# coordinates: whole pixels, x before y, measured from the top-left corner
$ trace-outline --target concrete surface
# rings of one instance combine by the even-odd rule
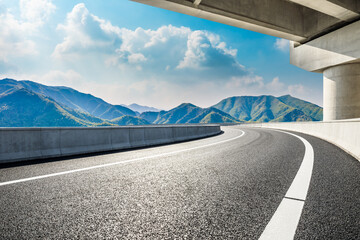
[[[357,12],[356,14],[356,9],[354,5],[353,6],[354,11],[351,10],[327,0],[315,0],[317,1],[311,0],[288,0],[290,1],[304,6],[326,14],[342,20],[345,21],[350,21],[358,16]]]
[[[235,126],[223,128],[224,134],[198,140],[156,147],[92,156],[85,156],[58,161],[35,161],[31,164],[15,163],[0,167],[0,183],[8,181],[67,171],[68,174],[12,184],[0,187],[0,239],[258,239],[284,197],[299,169],[305,150],[304,144],[296,137],[269,129],[245,128]],[[360,222],[360,163],[340,149],[327,142],[308,135],[296,133],[306,139],[313,146],[315,159],[309,190],[294,239],[358,239]],[[121,164],[79,172],[70,171],[117,162],[125,162]],[[245,131],[245,135],[237,139],[241,130]],[[144,159],[134,162],[128,162],[133,159]]]
[[[360,17],[360,5],[357,0],[338,1],[320,0],[264,0],[229,0],[225,1],[211,0],[132,0],[134,1],[157,7],[166,9],[221,23],[262,33],[298,42],[303,43],[346,25]]]
[[[336,66],[329,68],[324,71],[324,121],[347,119],[352,119],[360,116],[360,63],[349,64]]]
[[[244,124],[240,126],[249,127],[272,128],[293,131],[308,134],[325,140],[338,146],[347,152],[352,155],[360,161],[360,119],[352,119],[348,120],[339,121],[317,122],[302,122],[280,123],[266,123]]]
[[[169,125],[167,126],[141,126],[119,127],[78,128],[0,128],[0,163],[28,160],[42,158],[56,157],[107,151],[150,146],[188,140],[215,135],[220,133],[220,125]]]
[[[318,38],[301,45],[293,44],[290,45],[290,63],[305,70],[309,71],[322,73],[325,69],[329,67],[356,61],[360,59],[360,21],[357,21],[342,28],[338,29]]]

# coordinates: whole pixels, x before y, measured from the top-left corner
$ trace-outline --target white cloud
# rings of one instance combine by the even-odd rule
[[[177,67],[179,69],[189,68],[198,69],[206,69],[224,67],[229,68],[239,69],[239,72],[245,71],[244,67],[237,62],[236,58],[237,50],[228,49],[225,42],[220,42],[219,36],[205,31],[192,31],[188,36],[187,45],[187,49],[184,57]]]
[[[285,86],[285,84],[281,82],[280,81],[279,77],[275,77],[271,82],[266,85],[267,89],[269,89],[271,91],[283,91],[283,90]]]
[[[36,24],[41,25],[48,19],[51,14],[55,11],[56,7],[52,2],[51,0],[20,0],[20,7],[21,17],[25,20]]]
[[[93,56],[94,61],[98,60],[98,65],[102,65],[106,67],[116,67],[122,70],[131,71],[135,71],[141,69],[143,73],[152,74],[167,74],[176,71],[176,74],[185,74],[185,71],[192,70],[194,78],[197,78],[196,73],[206,71],[210,80],[217,77],[245,75],[246,69],[237,61],[237,50],[227,47],[226,43],[220,40],[220,36],[206,31],[194,31],[185,27],[163,26],[155,30],[139,28],[132,30],[115,26],[109,22],[90,13],[84,3],[76,5],[68,15],[64,24],[60,24],[57,28],[65,34],[63,41],[57,45],[54,51],[53,56],[60,60],[67,60],[75,62],[86,56],[87,62]],[[165,69],[169,71],[162,71]]]
[[[122,43],[116,51],[116,54],[112,55],[116,60],[117,65],[130,65],[134,63],[128,56],[136,55],[140,56],[140,53],[146,59],[146,63],[142,64],[142,67],[149,70],[149,72],[161,72],[167,65],[171,69],[175,69],[185,54],[186,48],[186,44],[188,36],[191,31],[189,28],[181,27],[179,28],[171,26],[163,26],[155,30],[138,28],[133,31],[128,29],[121,29],[121,41]]]
[[[9,59],[19,58],[26,56],[32,56],[38,54],[36,43],[32,40],[32,36],[38,32],[39,28],[55,9],[55,5],[48,0],[20,0],[19,5],[21,17],[17,18],[15,16],[8,8],[0,12],[0,65],[6,65],[10,66]]]
[[[21,57],[27,55],[32,55],[37,53],[34,41],[30,40],[27,36],[34,30],[32,25],[25,22],[22,22],[16,19],[13,15],[8,12],[0,14],[0,61],[7,62],[9,57]]]
[[[293,85],[289,85],[287,90],[288,90],[289,93],[294,95],[301,96],[305,94],[306,92],[306,91],[305,87],[301,84],[297,84]]]
[[[63,31],[65,35],[63,42],[57,45],[54,51],[53,56],[57,58],[62,58],[68,56],[84,55],[85,54],[94,52],[101,53],[113,53],[120,44],[120,29],[112,25],[108,22],[90,14],[88,10],[83,3],[81,3],[76,5],[70,13],[68,13],[65,24],[58,25],[58,29]]]
[[[129,54],[128,59],[129,63],[136,63],[143,62],[147,60],[145,56],[144,58],[144,55],[140,53],[135,53],[130,55]]]
[[[98,62],[96,66],[100,72],[109,72],[105,69],[118,71],[117,79],[121,80],[98,84],[93,82],[88,84],[86,89],[91,88],[93,94],[117,104],[134,102],[143,103],[166,109],[174,106],[190,99],[196,104],[203,106],[209,104],[208,96],[214,96],[214,99],[224,98],[233,95],[259,95],[264,94],[283,95],[294,91],[294,87],[288,86],[277,77],[269,81],[248,71],[237,61],[237,50],[229,47],[221,40],[220,36],[209,32],[200,30],[194,31],[187,27],[163,26],[157,29],[148,29],[138,28],[134,30],[116,27],[109,22],[90,13],[84,4],[77,4],[67,16],[65,23],[57,27],[65,33],[64,41],[57,45],[53,55],[59,59],[68,60],[67,56],[77,59],[82,59],[88,62],[92,54]],[[278,39],[277,46],[284,50],[289,41]],[[197,92],[201,94],[193,94]]]
[[[264,80],[262,77],[258,76],[248,75],[249,76],[235,77],[231,78],[225,85],[226,88],[229,89],[250,89],[248,88],[262,89],[264,86]]]
[[[276,39],[276,42],[274,43],[274,47],[279,50],[282,51],[286,52],[287,51],[289,50],[289,40],[283,39]]]

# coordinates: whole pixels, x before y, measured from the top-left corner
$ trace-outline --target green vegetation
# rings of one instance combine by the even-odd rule
[[[299,99],[293,97],[289,95],[285,95],[278,98],[281,101],[286,104],[299,110],[300,110],[313,119],[319,121],[323,119],[323,108],[319,107],[319,106],[309,102]]]
[[[150,124],[149,122],[139,117],[127,116],[124,116],[111,120],[111,123],[113,123],[117,125],[145,125]]]
[[[152,123],[154,123],[161,114],[162,116],[165,112],[166,111],[157,112],[147,111],[149,112],[144,112],[139,115],[140,118],[144,119],[149,122]]]
[[[196,123],[220,123],[224,122],[233,123],[237,123],[241,122],[228,114],[214,108],[201,108],[189,103],[183,103],[177,107],[168,111],[161,111],[158,115],[156,119],[153,123],[156,124],[173,124]]]
[[[249,96],[227,98],[210,108],[201,108],[190,103],[184,103],[168,111],[152,112],[144,112],[137,116],[135,112],[123,106],[110,104],[89,94],[85,94],[66,87],[51,87],[28,81],[18,81],[10,79],[0,80],[0,127],[37,127],[82,126],[107,126],[130,125],[165,124],[208,123],[239,123],[247,121],[252,122],[268,122],[313,121],[322,119],[322,108],[314,104],[287,95],[282,97],[264,96],[253,97]]]
[[[37,94],[26,89],[23,88],[19,89],[15,89],[4,94],[1,94],[0,99],[0,127],[44,127],[67,126],[93,126],[103,122],[103,120],[94,117],[87,114],[81,113],[71,109],[61,106],[53,100],[42,95]]]
[[[292,97],[288,95],[277,98],[273,96],[243,96],[227,98],[221,101],[213,107],[225,112],[242,121],[257,122],[294,121],[315,121],[322,120],[322,108],[314,104]]]
[[[130,109],[120,105],[112,105],[99,98],[92,96],[94,95],[82,93],[71,88],[65,87],[48,86],[40,84],[30,81],[18,81],[11,79],[2,79],[0,85],[0,93],[6,90],[15,88],[19,89],[24,88],[35,93],[46,96],[52,99],[58,103],[71,109],[87,113],[95,117],[109,120],[123,116],[128,115],[132,116],[136,116],[136,113]]]

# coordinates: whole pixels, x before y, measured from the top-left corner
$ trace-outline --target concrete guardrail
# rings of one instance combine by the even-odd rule
[[[360,161],[360,119],[351,119],[347,120],[342,120],[323,122],[300,122],[282,123],[284,122],[276,123],[264,123],[244,124],[240,126],[253,127],[270,128],[286,130],[299,132],[311,135],[325,140],[336,145],[344,150],[356,158]]]
[[[75,155],[82,154],[144,147],[196,139],[215,135],[221,132],[220,126],[208,124],[206,125],[182,125],[142,126],[106,127],[92,127],[88,128],[84,127],[38,128],[0,128],[0,163],[4,163],[28,160]]]

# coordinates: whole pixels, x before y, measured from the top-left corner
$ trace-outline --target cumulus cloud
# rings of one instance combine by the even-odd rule
[[[128,68],[126,70],[154,72],[158,74],[165,69],[168,71],[177,71],[177,75],[185,71],[192,70],[194,75],[197,72],[208,71],[210,76],[216,75],[229,76],[244,75],[246,71],[245,67],[240,64],[237,59],[237,51],[228,47],[225,42],[221,41],[218,35],[204,31],[193,31],[189,28],[184,27],[166,26],[162,26],[155,30],[139,28],[132,30],[115,26],[109,22],[90,13],[83,3],[75,6],[67,16],[65,23],[58,26],[58,29],[62,31],[65,35],[64,40],[56,46],[53,56],[62,60],[78,58],[82,56],[94,53],[98,56],[102,56],[101,60],[104,65],[109,67],[117,67],[121,69]]]
[[[301,84],[296,84],[294,85],[289,85],[288,87],[288,91],[289,93],[294,95],[301,96],[305,95],[306,91],[305,87]]]
[[[136,63],[143,62],[147,60],[145,56],[144,58],[144,55],[140,53],[135,53],[130,55],[129,54],[128,59],[129,63]]]
[[[65,24],[58,25],[58,29],[63,31],[65,35],[63,42],[57,45],[53,54],[53,56],[59,58],[67,56],[73,56],[76,54],[85,54],[91,52],[101,52],[105,53],[114,52],[117,46],[119,46],[120,36],[120,29],[111,25],[112,24],[95,16],[90,13],[83,3],[76,5],[70,13],[68,13]]]
[[[48,19],[51,14],[55,11],[56,7],[51,1],[47,0],[20,0],[20,7],[21,17],[25,20],[36,24],[41,25]]]
[[[284,89],[285,85],[284,83],[280,82],[280,81],[279,77],[275,77],[271,82],[267,84],[267,89],[268,89],[272,91],[282,91]]]
[[[276,39],[276,42],[274,43],[274,47],[279,50],[282,51],[286,52],[287,51],[289,50],[289,40],[283,39]]]
[[[265,86],[263,77],[254,75],[250,75],[246,76],[238,77],[233,77],[226,83],[225,87],[228,89],[261,89]]]
[[[181,69],[188,68],[200,69],[205,68],[205,69],[215,67],[228,67],[230,66],[242,70],[245,68],[237,62],[236,57],[237,51],[235,50],[227,49],[225,43],[220,41],[218,36],[213,34],[206,31],[192,31],[188,36],[187,45],[187,49],[183,60],[179,64],[177,68]]]
[[[176,70],[176,68],[185,55],[188,36],[191,32],[190,28],[180,27],[175,27],[170,25],[168,26],[163,26],[155,30],[139,28],[132,30],[121,28],[121,34],[120,45],[113,54],[109,55],[107,62],[116,67],[130,71],[132,67],[136,71],[140,65],[144,73],[151,74],[164,74],[164,68],[171,72],[171,71]]]
[[[44,22],[56,8],[52,2],[48,0],[21,0],[19,3],[20,12],[21,17],[17,18],[15,16],[9,9],[2,7],[2,11],[0,11],[0,64],[4,66],[9,64],[9,58],[14,58],[34,55],[38,53],[36,49],[36,44],[31,38],[38,30]]]
[[[57,26],[64,35],[64,39],[56,47],[52,55],[61,61],[73,61],[73,67],[79,62],[97,61],[95,67],[102,73],[113,72],[109,77],[118,76],[112,81],[105,81],[106,77],[100,76],[104,81],[100,84],[95,82],[89,83],[84,89],[109,101],[117,104],[134,102],[150,104],[164,109],[175,106],[183,101],[190,101],[205,107],[209,96],[219,99],[234,95],[257,95],[266,94],[281,95],[295,92],[300,86],[289,86],[276,77],[272,79],[266,79],[253,73],[240,64],[237,51],[226,44],[219,35],[203,30],[192,30],[186,27],[162,26],[156,29],[144,29],[140,27],[133,30],[119,27],[106,20],[94,15],[86,8],[85,4],[77,4],[68,15],[64,23]],[[288,41],[279,39],[276,46],[282,49],[287,45]]]
[[[4,13],[0,14],[0,50],[1,54],[0,56],[0,60],[4,62],[8,62],[8,57],[21,57],[27,55],[31,55],[36,54],[35,42],[27,38],[28,35],[31,34],[31,30],[33,30],[32,25],[25,22],[18,21],[9,11]]]

